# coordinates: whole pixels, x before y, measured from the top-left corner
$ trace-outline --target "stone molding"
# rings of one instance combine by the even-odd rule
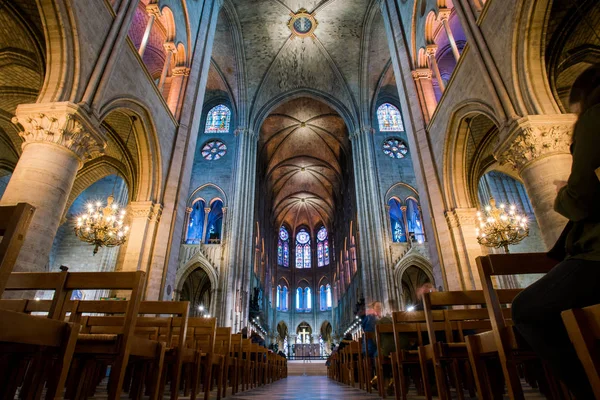
[[[438,20],[441,21],[448,21],[451,14],[451,10],[450,9],[445,7],[441,7],[438,11]]]
[[[53,143],[72,151],[80,161],[80,167],[87,161],[102,155],[107,144],[106,140],[98,124],[92,122],[85,112],[77,105],[67,102],[62,103],[32,104],[18,105],[16,112],[16,116],[12,118],[12,123],[19,129],[19,136],[24,139],[23,148],[30,143],[40,143],[44,142]]]
[[[133,218],[144,218],[150,221],[159,222],[162,214],[162,205],[148,201],[142,202],[132,202],[128,207],[128,214]]]
[[[539,115],[526,117],[516,122],[510,129],[507,140],[502,143],[495,152],[495,157],[501,165],[508,164],[519,173],[533,162],[547,156],[559,154],[569,154],[573,126],[576,120],[576,116],[572,114],[564,114],[556,116],[543,116]]]
[[[190,68],[186,67],[175,67],[172,72],[172,76],[189,76],[190,72]]]
[[[235,136],[242,135],[246,135],[253,138],[257,138],[257,136],[254,130],[247,128],[241,127],[239,127],[235,129],[234,134]]]
[[[359,136],[364,135],[366,136],[371,134],[375,134],[375,130],[373,127],[369,126],[364,126],[350,133],[350,139],[352,140],[359,137]]]
[[[478,209],[472,208],[457,208],[445,212],[445,216],[448,224],[450,228],[472,227],[476,224],[477,220],[476,214]]]
[[[146,11],[148,15],[153,16],[157,18],[160,18],[161,16],[161,12],[157,3],[151,3],[146,6]]]
[[[428,44],[426,47],[426,52],[427,56],[435,56],[438,49],[438,46],[434,44]]]
[[[412,76],[415,81],[422,79],[426,79],[431,80],[432,78],[432,73],[431,69],[427,68],[419,68],[412,71]]]

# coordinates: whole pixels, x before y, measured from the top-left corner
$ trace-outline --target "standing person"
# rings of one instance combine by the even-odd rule
[[[562,379],[577,400],[593,399],[594,395],[583,368],[570,341],[561,318],[561,311],[573,308],[579,308],[600,303],[600,207],[600,182],[594,171],[600,167],[600,64],[588,69],[575,80],[570,96],[570,109],[579,115],[574,128],[571,149],[573,159],[572,170],[567,182],[555,182],[557,193],[554,209],[570,221],[549,256],[562,260],[549,273],[523,291],[513,302],[512,313],[516,328],[534,350],[552,369],[557,376]]]

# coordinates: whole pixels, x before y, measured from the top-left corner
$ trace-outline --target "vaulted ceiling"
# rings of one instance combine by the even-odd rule
[[[344,121],[333,109],[321,102],[308,98],[299,98],[288,102],[275,109],[267,118],[262,126],[259,145],[259,156],[264,167],[263,175],[272,203],[273,216],[277,225],[286,224],[293,230],[303,225],[313,228],[322,223],[330,227],[343,184],[344,170],[348,156],[350,146],[346,127]]]

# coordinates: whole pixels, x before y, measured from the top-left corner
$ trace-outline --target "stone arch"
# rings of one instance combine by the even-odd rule
[[[513,42],[516,48],[513,54],[513,71],[516,71],[518,78],[515,88],[518,97],[524,104],[525,114],[553,114],[562,112],[553,95],[547,73],[546,64],[546,57],[545,38],[553,0],[528,0],[520,2],[520,10],[515,10],[520,19],[516,25]]]
[[[436,14],[432,9],[428,14],[425,20],[424,33],[425,40],[427,44],[434,44],[436,31],[439,29],[439,22]]]
[[[219,193],[215,196],[210,197],[208,196],[204,196],[205,204],[212,204],[216,200],[221,200],[223,203],[223,207],[227,207],[228,203],[227,195],[223,189],[219,186],[212,183],[208,183],[201,186],[194,190],[190,196],[188,197],[187,206],[191,207],[195,201],[196,198],[200,197],[199,194],[204,191],[207,191],[207,189],[212,189]]]
[[[258,133],[265,120],[272,111],[283,104],[302,97],[307,97],[322,102],[331,107],[340,115],[346,124],[349,133],[355,132],[358,127],[356,113],[349,109],[340,101],[332,95],[316,89],[308,88],[299,88],[279,94],[268,101],[263,107],[252,114],[253,118],[252,128],[254,132]]]
[[[185,265],[178,269],[175,280],[176,284],[175,285],[177,295],[180,293],[187,278],[196,270],[200,268],[208,275],[212,290],[218,289],[218,276],[215,268],[211,263],[200,250],[196,255],[191,258]]]
[[[403,294],[403,277],[407,270],[412,267],[417,268],[423,272],[431,283],[435,286],[436,282],[433,273],[433,267],[429,260],[412,248],[403,258],[398,261],[394,268],[394,275],[396,290],[396,297],[401,304],[402,308],[405,307]]]
[[[132,186],[132,201],[155,201],[160,198],[163,178],[162,163],[162,157],[160,149],[160,142],[158,138],[155,125],[148,108],[139,99],[119,97],[106,102],[99,110],[100,119],[106,129],[111,126],[106,124],[108,118],[115,113],[119,113],[128,117],[135,116],[134,130],[128,144],[127,156],[124,161],[130,170]],[[124,151],[124,146],[129,130],[116,129],[109,129],[109,134],[114,134],[119,143],[120,150]]]
[[[420,203],[418,194],[417,189],[406,183],[402,182],[397,182],[390,187],[387,191],[384,197],[386,205],[392,198],[396,198],[401,204],[405,203],[407,198],[413,197]]]
[[[467,150],[472,144],[471,134],[467,120],[479,115],[487,118],[496,128],[500,126],[499,121],[492,107],[486,104],[476,100],[472,100],[463,102],[457,106],[451,115],[449,127],[444,148],[443,176],[444,178],[443,184],[446,195],[447,209],[460,208],[468,208],[473,207],[476,203],[473,194],[469,176],[469,166],[465,165],[467,158]],[[482,144],[475,139],[476,145]]]

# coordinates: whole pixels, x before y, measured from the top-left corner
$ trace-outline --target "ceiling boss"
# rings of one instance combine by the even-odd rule
[[[299,37],[303,38],[308,37],[314,37],[314,31],[316,30],[318,23],[315,18],[315,13],[310,14],[306,9],[302,8],[296,13],[290,13],[291,17],[288,23],[288,26],[292,33],[292,37]]]

